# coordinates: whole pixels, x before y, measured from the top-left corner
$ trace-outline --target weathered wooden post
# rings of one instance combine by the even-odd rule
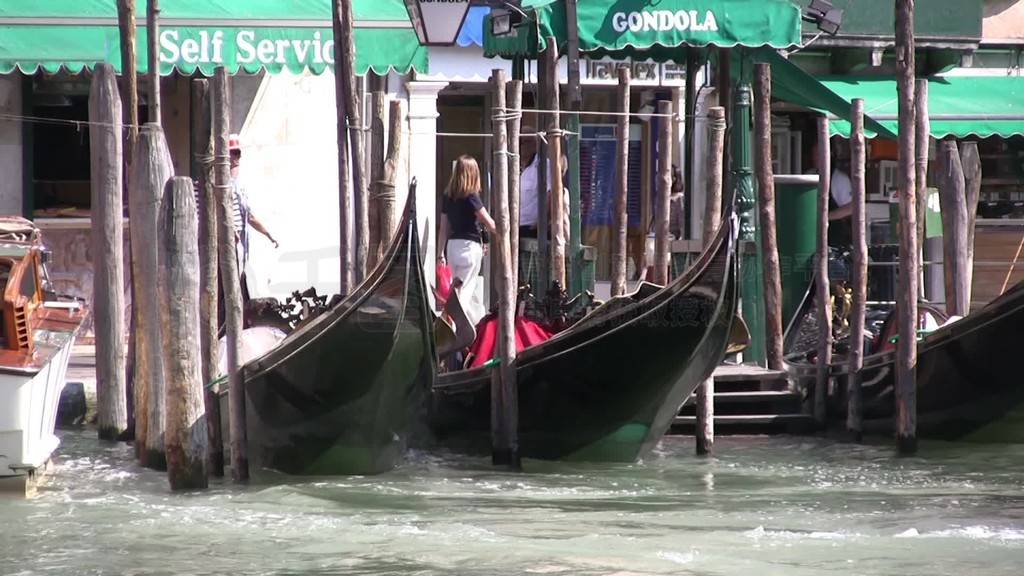
[[[130,228],[133,274],[138,302],[134,305],[139,309],[134,384],[136,388],[136,440],[141,465],[159,470],[166,470],[164,446],[164,385],[163,346],[157,307],[145,303],[158,303],[161,272],[159,265],[157,230],[160,204],[164,185],[173,175],[171,158],[161,126],[148,122],[143,126],[138,142],[129,189]]]
[[[161,263],[166,280],[161,285],[159,305],[163,338],[165,342],[166,398],[166,434],[165,438],[168,478],[172,491],[208,487],[206,468],[207,432],[201,369],[199,302],[200,274],[197,209],[192,181],[189,177],[175,177],[167,182],[162,202],[159,235],[161,246]]]
[[[249,479],[246,432],[244,391],[240,370],[242,318],[242,308],[239,265],[234,240],[233,210],[234,192],[230,176],[228,142],[229,124],[227,71],[223,66],[218,66],[214,73],[212,89],[212,106],[215,159],[215,182],[218,193],[217,214],[218,256],[220,276],[224,291],[226,360],[229,394],[229,414],[232,475],[235,481],[243,482]]]
[[[339,169],[351,170],[352,177],[351,181],[353,196],[351,201],[354,223],[353,237],[354,243],[354,258],[353,283],[359,283],[365,277],[368,235],[367,189],[364,171],[365,163],[361,105],[361,98],[357,89],[354,65],[355,54],[354,41],[354,24],[352,0],[334,0],[334,37],[341,40],[334,43],[336,86],[339,90],[339,98],[344,98],[344,107],[338,106],[339,139],[348,137],[350,145],[350,166],[342,167],[339,163]],[[343,249],[351,251],[352,243],[343,243]],[[340,292],[347,295],[349,290]]]
[[[867,291],[867,254],[865,188],[865,171],[866,155],[864,135],[863,99],[856,98],[852,100],[850,148],[851,152],[852,226],[853,251],[852,258],[852,300],[849,363],[849,374],[847,378],[847,431],[853,441],[859,443],[862,439],[862,414],[861,371],[863,367],[865,322]]]
[[[511,263],[514,285],[518,292],[519,282],[518,274],[519,248],[519,230],[518,226],[520,210],[521,172],[520,144],[523,80],[513,80],[508,83],[507,90],[507,104],[508,156],[509,160],[508,175],[508,197],[510,222],[515,223],[510,228],[510,245]]]
[[[387,119],[387,101],[382,78],[374,73],[371,77],[372,90],[371,95],[370,143],[369,149],[370,163],[369,186],[372,186],[372,193],[369,197],[368,214],[369,252],[367,258],[367,272],[374,268],[382,256],[385,243],[390,242],[390,238],[381,233],[381,200],[379,194],[380,181],[383,173],[387,140],[385,130]]]
[[[544,55],[549,73],[546,78],[547,82],[546,96],[547,122],[546,138],[548,143],[547,158],[550,168],[549,205],[552,259],[552,281],[556,281],[563,290],[566,288],[565,260],[565,243],[567,230],[563,230],[563,197],[564,193],[563,176],[561,168],[562,150],[562,139],[560,119],[560,98],[558,64],[558,43],[556,38],[548,37]],[[543,286],[541,291],[546,291],[550,286]]]
[[[161,126],[161,103],[159,57],[160,52],[159,45],[159,0],[147,0],[147,12],[146,16],[147,24],[147,65],[149,84],[149,98],[148,103],[149,121]]]
[[[772,370],[782,370],[783,349],[782,290],[776,226],[775,190],[771,152],[771,69],[768,63],[756,63],[755,67],[754,92],[755,167],[757,183],[759,222],[763,261],[763,292],[765,313],[766,349],[766,366]]]
[[[397,225],[395,214],[395,190],[398,168],[401,162],[401,155],[404,148],[403,114],[403,104],[401,100],[395,100],[390,103],[389,112],[389,141],[381,177],[377,185],[376,195],[380,204],[380,232],[382,240],[380,252],[380,257],[391,241]]]
[[[896,432],[898,452],[902,454],[915,453],[917,449],[916,428],[916,377],[917,349],[916,330],[918,322],[918,280],[919,254],[917,249],[916,218],[916,176],[913,162],[915,158],[915,46],[913,34],[914,0],[896,0],[895,28],[898,110],[898,154],[900,233],[898,300],[897,309],[899,338],[897,344],[896,367],[897,373],[896,398]]]
[[[915,101],[917,110],[915,120],[915,175],[917,190],[916,206],[917,210],[917,229],[919,249],[923,249],[925,240],[925,225],[927,205],[927,175],[929,156],[930,124],[930,118],[928,114],[928,79],[919,77],[916,81],[916,92]]]
[[[820,429],[826,425],[826,395],[831,374],[832,348],[832,312],[828,260],[828,242],[830,182],[831,170],[829,130],[829,120],[824,116],[819,116],[817,120],[818,160],[817,243],[817,259],[815,265],[816,299],[819,328],[819,336],[817,356],[817,370],[814,394],[813,414],[816,426]]]
[[[655,284],[668,285],[670,273],[669,213],[671,209],[670,199],[672,182],[672,161],[673,106],[672,101],[660,101],[658,107],[659,119],[657,201],[657,219],[655,229],[655,246],[654,279]]]
[[[123,195],[127,195],[127,188],[137,142],[139,129],[138,108],[137,73],[135,0],[117,0],[118,21],[120,40],[120,53],[123,82],[121,86],[122,94],[121,99],[123,107],[122,119],[127,128],[127,143],[123,148],[124,157],[123,176]],[[126,271],[130,301],[126,304],[130,305],[126,365],[125,369],[127,390],[128,422],[127,435],[134,437],[136,393],[133,384],[136,341],[137,312],[134,282],[130,265]],[[130,233],[126,248],[130,253]]]
[[[627,211],[628,175],[630,91],[630,68],[625,65],[618,66],[617,130],[616,137],[617,143],[614,212],[612,220],[613,225],[612,248],[612,262],[610,295],[613,297],[622,295],[626,293],[627,245],[627,228],[628,222]]]
[[[94,69],[89,102],[91,172],[92,246],[94,261],[93,292],[93,312],[96,340],[97,410],[98,437],[105,440],[119,440],[127,429],[126,366],[124,303],[122,136],[121,102],[112,65],[100,62]]]
[[[703,232],[703,241],[705,248],[712,242],[721,224],[726,122],[724,106],[716,106],[708,110],[709,148],[706,163],[706,197]],[[695,439],[697,455],[713,454],[714,434],[714,375],[698,386],[696,397],[696,418]]]
[[[348,295],[354,287],[355,262],[353,257],[354,225],[353,201],[355,196],[350,161],[356,163],[349,145],[348,90],[352,89],[351,83],[346,82],[344,62],[346,55],[343,47],[347,42],[336,42],[334,46],[337,123],[338,168],[339,186],[339,240],[340,274],[339,295]],[[351,21],[345,19],[344,14],[351,9],[350,0],[333,0],[332,16],[334,37],[347,39],[352,37]]]
[[[977,142],[969,141],[959,143],[962,169],[964,174],[967,206],[967,254],[966,271],[968,278],[966,283],[968,290],[967,297],[968,311],[972,297],[975,238],[975,230],[982,175],[980,158]]]
[[[498,365],[492,374],[491,387],[492,411],[492,464],[517,468],[521,466],[518,443],[518,411],[517,380],[515,364],[516,352],[514,329],[516,292],[511,266],[511,250],[509,238],[511,226],[507,185],[508,179],[507,133],[506,126],[506,83],[504,70],[496,69],[492,71],[491,84],[494,100],[492,116],[493,145],[494,149],[492,181],[497,202],[495,213],[497,232],[496,246],[499,256],[500,272],[498,276],[499,310]]]
[[[207,388],[217,375],[218,343],[218,293],[217,224],[216,207],[218,202],[215,187],[211,105],[209,83],[206,79],[193,80],[192,104],[193,136],[193,152],[197,156],[198,176],[196,180],[198,191],[198,231],[200,278],[199,323],[201,368],[208,439],[207,444],[207,472],[216,477],[222,477],[224,473],[224,463],[223,436],[221,426],[219,393],[213,388]]]
[[[967,269],[968,259],[968,217],[966,193],[966,184],[959,151],[955,140],[943,140],[939,145],[939,153],[941,169],[938,178],[941,216],[943,223],[943,244],[945,276],[945,298],[947,315],[966,316],[969,311],[970,274]]]

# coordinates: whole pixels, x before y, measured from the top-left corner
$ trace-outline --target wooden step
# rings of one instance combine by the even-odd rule
[[[751,391],[729,392],[714,392],[714,403],[766,402],[792,400],[797,401],[802,399],[801,395],[796,391]],[[689,399],[691,403],[696,401],[696,395],[694,392]]]
[[[714,421],[715,425],[763,425],[786,424],[800,424],[813,422],[813,416],[800,413],[789,413],[787,414],[730,415],[716,415]],[[674,421],[674,425],[687,425],[692,426],[696,425],[696,416],[677,416]]]
[[[713,374],[715,382],[746,382],[757,381],[759,382],[785,380],[787,376],[786,372],[777,370],[770,370],[758,366],[729,364],[724,364],[717,367]]]

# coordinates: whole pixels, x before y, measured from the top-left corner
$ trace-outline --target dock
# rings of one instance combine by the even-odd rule
[[[770,370],[757,366],[738,364],[724,364],[715,369],[714,422],[716,435],[805,433],[813,428],[813,417],[803,410],[803,394],[794,388],[784,371]],[[693,435],[696,423],[695,408],[696,394],[692,394],[681,408],[669,432],[673,435]]]

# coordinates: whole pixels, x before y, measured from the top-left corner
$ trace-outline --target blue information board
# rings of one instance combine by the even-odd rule
[[[616,168],[616,125],[612,124],[581,124],[580,155],[581,221],[583,226],[610,226],[613,222]],[[636,227],[641,225],[642,192],[641,187],[642,148],[640,139],[630,139],[629,144],[629,152],[627,182],[627,226]]]

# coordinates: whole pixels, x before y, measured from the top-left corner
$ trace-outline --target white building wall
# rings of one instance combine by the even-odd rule
[[[252,231],[250,243],[250,261],[247,270],[249,293],[254,297],[268,296],[283,299],[295,291],[314,286],[320,294],[337,294],[340,284],[340,251],[337,151],[337,119],[334,77],[329,71],[317,76],[311,73],[295,74],[284,72],[264,76],[244,123],[238,130],[243,146],[241,174],[248,192],[252,211],[280,243],[277,249],[260,233]],[[407,194],[405,175],[399,174],[396,210],[401,210]],[[389,79],[389,98],[402,98],[401,75]]]
[[[0,214],[12,214],[21,215],[23,207],[23,168],[22,123],[10,118],[22,115],[21,78],[20,72],[15,74],[0,76],[0,176]]]

